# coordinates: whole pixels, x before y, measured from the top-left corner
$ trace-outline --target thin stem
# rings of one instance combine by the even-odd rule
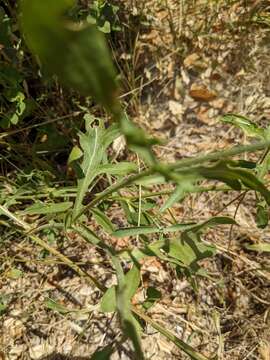
[[[248,152],[252,152],[263,149],[270,146],[270,140],[266,141],[260,142],[254,144],[246,145],[235,146],[227,150],[217,151],[204,155],[193,158],[185,159],[178,161],[163,168],[168,172],[176,170],[178,171],[183,169],[202,164],[202,163],[210,161],[219,160],[223,158],[231,157],[243,153]],[[83,214],[88,210],[113,193],[143,178],[144,177],[152,175],[159,172],[158,165],[134,175],[132,175],[112,185],[102,192],[98,194],[95,198],[78,213],[74,219],[74,223]]]

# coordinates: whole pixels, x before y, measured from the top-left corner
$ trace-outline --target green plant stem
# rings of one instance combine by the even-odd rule
[[[113,193],[125,187],[142,178],[161,172],[161,170],[168,172],[173,171],[177,171],[192,167],[210,161],[216,161],[225,158],[230,157],[247,152],[252,152],[264,149],[270,146],[270,140],[266,141],[258,142],[254,144],[246,145],[235,146],[227,150],[217,151],[204,155],[193,158],[185,159],[179,161],[169,165],[158,165],[134,175],[132,175],[112,185],[102,192],[98,194],[95,198],[78,213],[74,219],[75,223],[85,212]]]

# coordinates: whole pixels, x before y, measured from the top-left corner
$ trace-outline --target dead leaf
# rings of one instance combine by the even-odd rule
[[[184,59],[183,63],[186,68],[189,68],[193,66],[194,64],[195,66],[197,62],[200,58],[200,57],[197,53],[193,53],[189,55]]]
[[[176,116],[179,116],[182,120],[182,116],[184,112],[183,105],[179,102],[171,100],[169,102],[169,109],[172,114]]]
[[[193,84],[192,85],[190,89],[189,94],[193,99],[194,99],[198,101],[204,101],[208,102],[214,100],[217,96],[217,94],[213,91],[208,89],[205,85]]]
[[[259,346],[259,352],[262,358],[262,360],[270,360],[270,343],[265,341],[262,341]]]

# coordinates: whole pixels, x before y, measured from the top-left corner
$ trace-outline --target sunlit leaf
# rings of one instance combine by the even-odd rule
[[[89,128],[87,132],[80,134],[80,145],[83,152],[83,159],[80,165],[81,170],[82,174],[80,179],[78,180],[78,184],[77,195],[73,211],[73,218],[75,218],[83,207],[83,200],[91,184],[98,174],[99,172],[99,167],[102,163],[106,154],[107,147],[111,144],[112,141],[120,135],[119,129],[117,125],[113,125],[107,129],[100,127]]]
[[[221,119],[224,123],[229,123],[241,129],[247,135],[253,137],[261,138],[265,138],[265,134],[264,129],[260,128],[258,125],[247,118],[243,116],[234,114],[225,114]]]
[[[266,253],[270,252],[270,243],[265,243],[266,242],[262,243],[249,245],[245,245],[245,247],[246,249],[258,252],[268,252]]]

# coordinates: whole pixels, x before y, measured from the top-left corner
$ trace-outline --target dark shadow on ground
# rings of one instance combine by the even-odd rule
[[[89,360],[90,358],[90,356],[86,357],[76,356],[71,356],[55,353],[52,354],[47,356],[41,359],[42,360]]]

